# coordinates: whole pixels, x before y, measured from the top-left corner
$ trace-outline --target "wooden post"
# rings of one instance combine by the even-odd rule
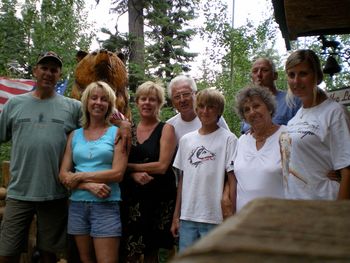
[[[10,177],[10,162],[8,161],[3,161],[2,164],[2,175],[1,186],[5,187],[5,189],[8,185]]]
[[[10,175],[9,168],[9,161],[3,161],[2,164],[2,175],[0,189],[0,222],[1,220],[4,212],[5,200],[7,191],[6,188],[8,184],[9,180],[9,173]]]

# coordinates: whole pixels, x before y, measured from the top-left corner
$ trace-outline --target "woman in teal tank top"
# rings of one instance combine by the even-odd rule
[[[118,262],[119,254],[119,246],[121,234],[121,224],[119,208],[119,203],[121,196],[119,185],[123,178],[127,163],[127,153],[123,151],[121,142],[114,144],[118,128],[109,123],[110,115],[114,112],[115,96],[114,92],[108,84],[99,81],[90,84],[84,92],[81,99],[83,115],[82,122],[82,128],[73,131],[69,136],[60,172],[60,178],[63,184],[72,191],[70,199],[68,222],[68,233],[74,236],[79,252],[81,262],[103,262],[108,258],[107,262]]]

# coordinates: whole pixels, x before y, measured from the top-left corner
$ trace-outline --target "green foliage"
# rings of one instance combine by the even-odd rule
[[[127,56],[128,56],[130,51],[128,47],[130,46],[130,41],[128,37],[128,34],[119,33],[117,27],[116,28],[116,32],[114,35],[109,29],[105,28],[101,28],[101,32],[105,34],[109,35],[109,38],[103,41],[99,40],[100,41],[98,42],[102,44],[102,48],[110,51],[119,53],[120,52]]]
[[[15,75],[21,73],[22,68],[26,66],[25,61],[23,55],[23,51],[25,48],[25,33],[22,25],[22,21],[16,17],[16,9],[17,1],[2,0],[0,8],[0,75],[14,76]]]
[[[197,54],[187,51],[188,43],[196,33],[196,30],[190,27],[189,22],[196,17],[195,11],[198,6],[199,0],[174,1],[166,0],[153,0],[151,1],[144,1],[144,6],[143,11],[145,24],[144,27],[146,32],[144,37],[146,44],[145,48],[146,56],[144,65],[130,61],[128,64],[131,82],[142,82],[145,78],[156,77],[164,78],[168,81],[175,76],[183,72],[188,72],[190,68],[189,62],[191,62]],[[104,29],[102,30],[109,35],[109,39],[102,42],[102,46],[112,51],[117,50],[129,55],[140,50],[132,50],[134,41],[138,41],[135,37],[119,33],[118,29],[114,35]],[[131,1],[121,0],[116,0],[111,10],[121,15],[127,11]]]
[[[168,107],[167,105],[162,108],[161,113],[160,119],[165,122],[167,120],[174,116],[176,113],[173,107],[169,106]]]
[[[75,65],[75,54],[78,49],[88,49],[94,35],[93,31],[89,32],[91,26],[87,21],[87,14],[84,10],[85,6],[85,2],[81,0],[65,0],[57,1],[45,0],[41,1],[37,0],[27,0],[23,1],[19,4],[15,1],[1,0],[0,27],[1,31],[0,50],[1,57],[0,68],[0,74],[13,77],[25,77],[27,78],[31,76],[31,69],[30,65],[34,65],[39,54],[44,51],[53,50],[63,57],[64,65],[63,78],[71,72]],[[16,63],[16,73],[8,72],[9,65],[9,61]]]
[[[268,18],[261,23],[255,28],[252,23],[248,21],[246,25],[238,28],[232,28],[226,15],[227,6],[221,1],[204,1],[203,6],[205,20],[204,24],[200,31],[201,36],[211,44],[212,48],[207,50],[207,56],[210,58],[204,62],[203,78],[199,84],[202,87],[215,87],[225,94],[226,104],[224,116],[231,130],[238,136],[240,133],[240,120],[234,112],[235,96],[238,91],[250,82],[250,70],[252,61],[258,57],[263,56],[267,56],[279,62],[279,57],[277,52],[274,48],[276,27],[272,18]],[[213,66],[208,66],[211,62]],[[221,64],[221,67],[216,66]]]
[[[188,47],[188,43],[197,32],[189,26],[189,22],[193,20],[196,16],[195,11],[198,5],[198,1],[194,0],[181,1],[177,0],[173,1],[165,0],[154,0],[149,2],[145,20],[150,30],[146,32],[147,39],[149,43],[146,47],[146,51],[148,66],[148,74],[152,73],[158,77],[164,78],[168,81],[177,75],[183,72],[188,72],[190,69],[188,62],[192,61],[197,54],[196,53],[185,51]]]

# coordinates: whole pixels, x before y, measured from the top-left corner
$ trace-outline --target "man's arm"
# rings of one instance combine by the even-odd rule
[[[178,232],[180,226],[179,224],[181,211],[182,193],[183,174],[184,173],[180,170],[179,169],[178,177],[179,181],[178,184],[176,201],[171,228],[171,232],[174,237],[177,237],[179,233]]]
[[[118,126],[118,130],[115,143],[116,145],[120,139],[121,139],[123,152],[129,153],[131,146],[131,137],[132,139],[131,131],[131,124],[129,121],[125,120],[123,120],[111,119],[111,123],[116,126]]]

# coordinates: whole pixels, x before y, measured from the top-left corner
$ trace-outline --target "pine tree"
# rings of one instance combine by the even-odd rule
[[[151,31],[146,32],[147,38],[150,44],[146,47],[148,67],[148,72],[153,72],[158,77],[169,80],[180,73],[189,71],[190,69],[188,62],[193,61],[193,58],[198,54],[186,51],[189,42],[196,33],[189,23],[191,21],[196,18],[195,10],[198,6],[198,1],[166,0],[155,0],[151,1],[145,18]]]
[[[21,73],[21,69],[25,66],[25,62],[22,58],[23,52],[25,45],[25,39],[23,27],[22,22],[16,15],[16,11],[17,1],[7,0],[2,0],[0,8],[0,75],[16,75]]]

